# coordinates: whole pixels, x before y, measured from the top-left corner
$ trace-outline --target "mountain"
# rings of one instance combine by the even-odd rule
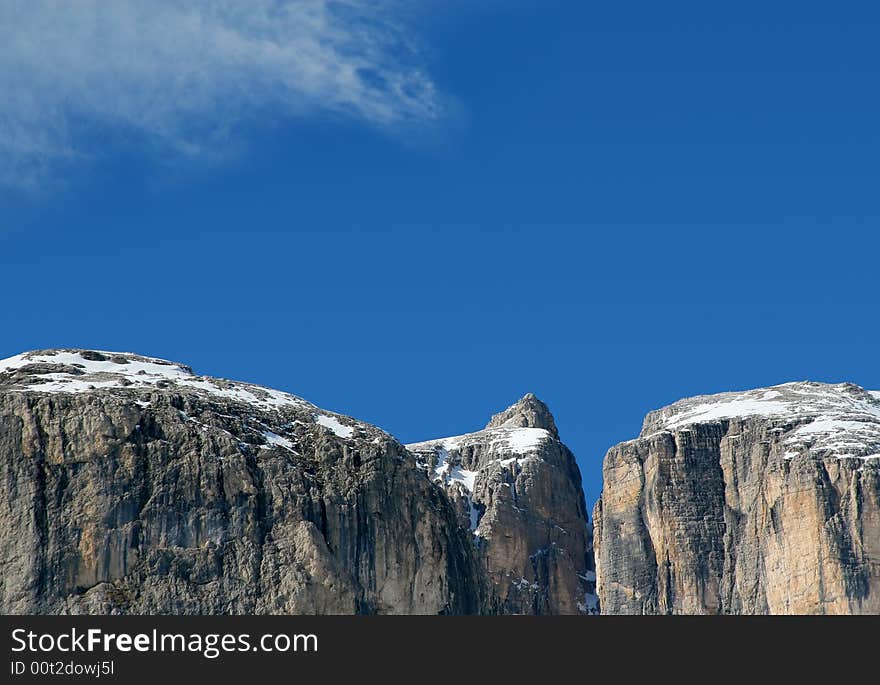
[[[802,382],[739,393],[728,393],[684,400],[648,415],[639,438],[613,447],[605,457],[603,491],[594,513],[599,598],[604,613],[751,614],[880,613],[880,395],[851,384],[830,385]]]
[[[589,539],[579,477],[571,454],[560,445],[547,408],[529,396],[494,431],[516,432],[516,422],[543,421],[545,435],[531,447],[496,445],[490,452],[506,464],[487,468],[470,461],[478,491],[502,496],[489,477],[503,478],[524,494],[512,506],[474,498],[474,506],[484,508],[486,547],[461,514],[461,500],[434,479],[424,463],[381,429],[317,407],[300,398],[269,388],[196,375],[185,365],[133,354],[80,350],[45,350],[0,360],[0,613],[58,613],[283,614],[572,612],[579,592],[570,574],[586,571]],[[508,582],[495,579],[503,562],[540,589],[523,589],[521,602],[512,600]],[[523,567],[519,543],[537,557],[531,573]],[[559,493],[535,491],[535,487],[561,488]]]
[[[395,439],[378,428],[320,409],[299,398],[266,388],[194,375],[187,366],[135,355],[75,350],[54,350],[25,354],[0,362],[0,548],[3,572],[0,582],[0,610],[4,613],[478,613],[490,610],[491,603],[470,536],[459,530],[451,505]]]
[[[434,480],[442,486],[457,509],[460,525],[472,532],[479,556],[500,599],[503,613],[528,614],[561,614],[598,613],[591,546],[592,537],[581,485],[581,476],[572,452],[561,442],[552,416],[546,405],[530,393],[508,409],[492,418],[486,428],[477,432],[406,445],[416,455]]]
[[[603,464],[604,485],[590,528],[577,465],[546,405],[531,393],[493,417],[481,431],[405,445],[379,428],[317,407],[298,397],[269,388],[197,375],[183,364],[133,354],[67,349],[30,352],[0,361],[0,612],[7,614],[85,613],[90,614],[593,614],[649,614],[880,613],[880,395],[850,384],[793,383],[755,390],[686,399],[647,415],[640,436],[609,449]]]

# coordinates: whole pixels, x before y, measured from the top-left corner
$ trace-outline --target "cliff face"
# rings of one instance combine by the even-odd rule
[[[426,477],[416,460],[389,435],[372,426],[322,410],[298,398],[266,388],[196,376],[185,366],[134,355],[71,350],[24,354],[0,364],[0,613],[484,613],[496,609],[471,534],[458,525],[457,515],[444,493]]]
[[[597,612],[591,545],[592,532],[589,526],[578,467],[571,452],[560,441],[553,418],[546,406],[532,395],[527,395],[516,404],[492,418],[485,430],[406,446],[418,456],[435,482],[444,489],[456,507],[461,527],[471,533],[503,613],[530,614],[572,614]]]
[[[0,360],[0,613],[421,613],[490,613],[555,614],[613,613],[880,613],[880,395],[855,386],[796,383],[759,390],[688,399],[647,415],[640,437],[612,448],[604,461],[604,488],[595,511],[596,568],[578,468],[545,404],[529,394],[474,433],[404,446],[374,426],[320,409],[299,398],[267,388],[194,375],[186,366],[140,356],[77,350],[51,350]]]
[[[880,395],[849,384],[794,383],[767,389],[684,400],[647,416],[640,437],[612,448],[605,457],[603,490],[594,515],[599,597],[603,613],[771,614],[880,613]]]

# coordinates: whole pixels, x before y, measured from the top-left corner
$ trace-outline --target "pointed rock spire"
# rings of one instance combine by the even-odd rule
[[[517,402],[505,410],[493,416],[485,428],[508,427],[528,427],[546,429],[555,439],[559,437],[553,416],[548,407],[532,393],[528,393]]]

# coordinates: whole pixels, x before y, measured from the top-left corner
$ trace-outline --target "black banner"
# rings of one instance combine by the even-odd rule
[[[130,683],[203,679],[210,684],[282,677],[284,682],[306,678],[390,678],[397,680],[486,677],[522,683],[569,673],[588,680],[600,677],[701,680],[737,673],[767,677],[773,672],[789,677],[799,672],[815,677],[825,669],[829,676],[867,667],[869,678],[877,675],[873,646],[880,624],[878,617],[803,618],[792,617],[163,617],[1,617],[6,662],[0,682],[115,682]]]

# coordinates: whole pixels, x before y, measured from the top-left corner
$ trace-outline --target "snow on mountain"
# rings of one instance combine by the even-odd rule
[[[323,410],[294,395],[255,385],[197,375],[186,365],[130,353],[61,349],[28,352],[0,361],[0,400],[4,425],[27,427],[1,436],[2,457],[16,466],[0,501],[17,499],[4,531],[8,560],[23,560],[45,541],[44,535],[19,536],[16,522],[33,520],[33,493],[55,487],[42,501],[53,503],[47,519],[60,520],[52,540],[90,530],[89,554],[83,558],[79,536],[65,544],[59,568],[74,569],[71,584],[45,599],[28,594],[34,586],[48,587],[53,580],[31,581],[27,567],[10,575],[24,579],[11,598],[0,589],[0,608],[15,606],[23,596],[40,612],[110,606],[138,594],[143,613],[234,612],[343,613],[472,613],[561,614],[596,613],[591,536],[578,467],[572,454],[559,440],[549,408],[530,394],[473,433],[410,445],[409,452],[381,429]],[[93,549],[129,549],[132,530],[143,531],[143,557],[91,553]],[[65,477],[36,480],[30,462],[39,459],[67,471]],[[134,590],[145,576],[162,595],[141,595]],[[281,578],[254,589],[251,579],[269,569],[263,579]],[[126,497],[133,490],[146,505],[129,506]],[[128,577],[128,564],[138,563],[136,576]],[[394,565],[387,565],[386,550],[394,550]],[[210,560],[193,567],[194,558]]]
[[[315,418],[315,422],[327,428],[340,437],[349,439],[354,431],[354,429],[341,423],[337,418],[326,414],[318,414]]]
[[[544,442],[551,439],[550,433],[546,430],[541,428],[519,427],[506,427],[489,428],[471,433],[455,436],[430,440],[406,445],[411,451],[418,452],[439,448],[448,451],[459,451],[479,445],[485,450],[497,453],[512,454],[523,457],[536,453]]]
[[[508,613],[596,613],[595,578],[590,550],[590,531],[577,467],[572,453],[561,443],[552,414],[544,403],[530,393],[503,411],[493,416],[485,428],[471,433],[407,444],[432,480],[445,491],[457,509],[461,526],[470,530]]]
[[[26,352],[0,361],[0,387],[6,390],[49,394],[84,393],[106,390],[124,391],[134,395],[159,389],[193,393],[244,404],[259,410],[271,412],[286,409],[310,412],[315,423],[328,429],[343,439],[351,438],[358,428],[363,429],[366,425],[343,416],[329,413],[294,395],[267,387],[197,375],[188,366],[161,359],[129,353],[89,350],[62,349]],[[287,439],[267,430],[266,443],[290,449]]]
[[[384,614],[495,613],[497,604],[471,538],[461,531],[457,511],[398,442],[380,428],[320,409],[295,396],[259,386],[195,375],[188,366],[135,354],[66,349],[24,353],[0,362],[0,551],[0,612],[7,614]]]
[[[542,445],[553,438],[547,429],[528,427],[511,427],[506,425],[461,435],[408,444],[407,449],[416,454],[427,467],[433,459],[434,481],[448,486],[458,482],[467,492],[465,496],[469,498],[473,495],[477,479],[481,471],[494,464],[508,470],[516,468],[529,459],[537,459]],[[477,534],[479,515],[471,502],[471,529]],[[480,454],[482,458],[462,461],[462,454]]]
[[[763,417],[778,424],[775,430],[782,431],[787,449],[785,456],[791,458],[807,451],[819,456],[871,458],[880,458],[880,392],[870,392],[850,383],[832,384],[798,382],[741,392],[731,392],[682,400],[647,416],[641,437],[663,431],[682,431],[693,425],[753,417]]]

